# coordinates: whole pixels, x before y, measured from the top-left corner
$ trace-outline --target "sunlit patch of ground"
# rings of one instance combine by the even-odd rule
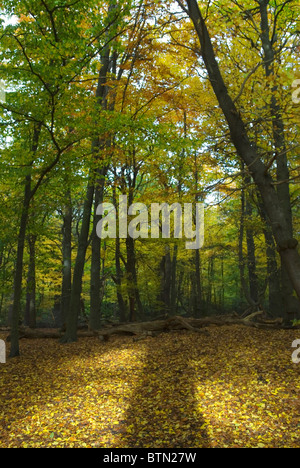
[[[0,365],[0,447],[75,447],[128,448],[138,447],[161,448],[232,447],[300,447],[300,366],[292,363],[292,342],[299,337],[299,331],[266,331],[237,326],[209,328],[210,336],[184,332],[166,334],[136,342],[128,337],[115,337],[105,344],[96,338],[81,338],[77,343],[63,345],[52,339],[21,340],[21,356]]]

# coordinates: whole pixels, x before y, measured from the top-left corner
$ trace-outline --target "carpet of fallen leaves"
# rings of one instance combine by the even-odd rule
[[[21,340],[21,357],[9,360],[0,366],[0,448],[76,447],[135,448],[265,447],[300,448],[300,365],[291,363],[292,342],[299,337],[299,331],[287,330],[268,331],[236,326],[209,328],[209,336],[185,332],[175,332],[135,342],[129,337],[115,337],[103,344],[96,338],[81,338],[77,343],[63,345],[52,339]]]

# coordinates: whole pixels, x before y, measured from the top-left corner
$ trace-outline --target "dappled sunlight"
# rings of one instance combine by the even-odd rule
[[[223,333],[220,329],[210,330],[211,337],[216,346],[211,346],[211,355],[203,349],[201,357],[192,361],[195,371],[194,389],[199,411],[203,414],[206,424],[206,429],[213,447],[297,447],[299,443],[299,422],[300,368],[292,364],[291,353],[289,346],[295,332],[291,331],[256,331],[239,327],[232,327],[230,332]]]
[[[0,366],[0,388],[1,398],[0,421],[0,447],[88,447],[111,448],[189,448],[212,447],[295,447],[299,445],[299,423],[300,367],[291,362],[291,344],[297,332],[292,330],[262,331],[239,326],[209,327],[209,334],[182,332],[164,333],[154,338],[148,337],[141,341],[134,342],[131,337],[113,337],[107,342],[101,342],[96,338],[81,338],[77,343],[61,345],[54,339],[21,340],[22,356]]]
[[[127,345],[127,339],[119,340],[116,346],[113,341],[108,344],[101,344],[97,339],[81,340],[77,343],[61,346],[54,340],[22,341],[22,358],[9,361],[7,365],[0,368],[1,406],[0,417],[1,421],[0,446],[16,446],[27,447],[53,446],[82,447],[86,446],[99,447],[108,447],[114,444],[116,429],[123,420],[130,403],[136,383],[136,376],[143,368],[143,347],[136,348]]]

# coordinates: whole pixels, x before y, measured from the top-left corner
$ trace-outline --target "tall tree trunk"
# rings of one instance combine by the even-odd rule
[[[172,262],[170,252],[170,247],[168,244],[165,248],[165,253],[161,260],[160,265],[160,287],[159,298],[158,298],[160,306],[160,312],[163,314],[168,314],[172,313],[171,308],[171,299],[172,277]]]
[[[271,229],[267,221],[267,217],[265,213],[264,208],[259,200],[258,205],[260,216],[264,224],[263,230],[264,234],[266,247],[267,267],[268,278],[269,296],[269,308],[270,314],[276,317],[282,317],[283,303],[281,291],[281,285],[279,272],[276,257],[276,248]]]
[[[28,237],[29,257],[29,261],[27,281],[26,309],[25,310],[25,324],[31,328],[36,328],[36,260],[36,249],[37,235],[29,235]]]
[[[246,196],[245,213],[247,222],[246,227],[247,253],[247,262],[249,282],[249,287],[250,297],[254,304],[258,304],[259,299],[258,284],[258,279],[256,271],[256,264],[255,245],[253,229],[251,225],[252,221],[253,212],[253,208],[249,199],[249,196]],[[250,183],[250,178],[245,177],[246,184]]]
[[[20,355],[19,346],[19,324],[21,309],[22,286],[23,270],[23,260],[27,226],[28,224],[30,203],[33,195],[31,189],[32,179],[31,172],[33,163],[32,159],[29,170],[30,172],[25,178],[24,194],[19,229],[18,237],[17,256],[15,270],[14,282],[13,303],[11,317],[10,357],[16,357]],[[33,154],[37,152],[41,129],[41,125],[35,125],[34,128],[33,140],[31,149]]]
[[[65,334],[62,338],[61,342],[65,343],[77,341],[77,333],[78,317],[80,312],[81,304],[82,283],[82,279],[84,271],[86,252],[88,244],[88,240],[90,224],[91,212],[93,202],[94,190],[93,172],[91,169],[87,188],[83,211],[83,217],[78,242],[77,254],[74,268],[70,304],[66,320],[66,330]]]
[[[209,310],[212,304],[213,291],[214,285],[214,275],[215,265],[214,261],[215,259],[213,255],[209,258],[208,262],[207,281],[208,281],[207,298],[207,309]]]
[[[201,263],[200,250],[196,248],[195,253],[195,293],[196,298],[195,302],[194,313],[195,317],[200,317],[203,312],[202,309],[203,309],[202,298],[201,277]]]
[[[240,278],[241,290],[241,300],[244,296],[250,306],[254,306],[255,304],[254,300],[249,292],[249,290],[246,279],[245,272],[245,268],[246,264],[243,245],[244,243],[245,230],[246,202],[246,196],[244,187],[242,187],[241,194],[241,214],[240,218],[239,239],[239,249],[238,253],[239,265]],[[244,165],[242,164],[243,181],[245,181],[244,172]],[[248,250],[248,244],[247,247]]]
[[[126,266],[127,286],[129,299],[130,309],[130,313],[129,320],[134,321],[143,317],[143,308],[140,296],[138,285],[137,273],[136,262],[136,257],[134,241],[130,236],[126,239],[126,243],[127,257]]]
[[[21,217],[18,238],[17,256],[15,269],[14,286],[14,292],[11,323],[10,348],[10,357],[14,357],[19,356],[19,330],[18,332],[21,309],[22,284],[23,268],[23,261],[25,242],[29,211],[31,196],[31,176],[26,176],[25,186]]]
[[[293,238],[293,224],[291,203],[289,183],[290,176],[288,167],[287,150],[285,139],[285,132],[281,109],[276,97],[277,88],[274,84],[271,90],[270,112],[272,119],[273,134],[276,162],[277,191],[280,202],[285,215],[290,238]],[[264,52],[264,65],[266,77],[274,76],[274,64],[275,60],[274,41],[270,36],[270,29],[268,15],[268,10],[269,0],[259,0],[260,7],[261,27],[261,39]],[[283,307],[285,318],[289,320],[289,314],[293,314],[294,309],[293,304],[293,287],[284,264],[282,262],[281,269],[282,292],[283,298]],[[276,31],[273,31],[273,39],[275,36]],[[295,318],[292,315],[291,319]]]
[[[104,193],[104,179],[107,169],[105,168],[102,172],[102,179],[98,178],[95,189],[94,206],[94,224],[92,238],[91,272],[90,295],[90,312],[89,325],[92,330],[98,330],[101,326],[102,285],[103,286],[101,275],[101,240],[96,233],[96,227],[100,217],[96,215],[96,211],[99,204],[103,203]]]
[[[89,178],[83,212],[83,217],[79,239],[77,255],[74,268],[70,307],[68,312],[66,324],[66,332],[61,341],[65,343],[77,341],[77,327],[81,304],[82,282],[83,277],[86,253],[88,246],[88,241],[92,209],[95,191],[100,200],[99,188],[96,184],[98,172],[94,168],[90,168]],[[109,47],[105,47],[101,59],[101,66],[99,72],[97,88],[96,93],[96,97],[98,105],[105,108],[106,104],[107,90],[106,84],[109,67],[109,61],[110,51]],[[104,170],[103,155],[100,154],[103,149],[103,140],[100,136],[93,140],[92,144],[93,164],[98,166],[98,171]],[[93,271],[100,271],[100,249],[98,239],[96,239],[95,231],[96,227],[94,225],[94,248]],[[100,286],[98,290],[92,289],[100,297]],[[94,316],[99,312],[95,309],[93,312]],[[96,303],[95,297],[93,300],[93,307]],[[92,281],[97,281],[94,276]]]
[[[119,310],[119,318],[120,322],[126,322],[126,307],[122,292],[122,284],[123,274],[121,266],[121,249],[119,233],[118,231],[115,242],[115,256],[116,276],[114,279],[116,286],[117,297]],[[119,225],[119,212],[118,205],[116,197],[116,192],[114,184],[113,187],[113,201],[115,208],[116,206],[117,225]]]
[[[107,159],[108,151],[111,147],[112,137],[99,141],[99,152],[103,151],[101,167],[97,168],[97,177],[95,187],[95,204],[93,225],[92,242],[91,274],[90,297],[90,328],[96,330],[101,327],[101,308],[104,284],[100,276],[101,266],[101,240],[96,234],[96,227],[101,218],[96,213],[98,205],[104,202],[105,179],[110,165],[103,161]],[[102,109],[113,111],[115,107],[115,103],[116,95],[111,86],[106,85],[107,81],[108,73],[112,72],[114,77],[116,76],[117,64],[117,53],[113,50],[111,54],[110,47],[106,47],[102,55],[101,60],[100,81],[101,87],[98,91],[98,101]],[[113,11],[116,6],[112,1],[109,6],[109,12]],[[120,72],[119,80],[123,74]]]
[[[62,233],[63,233],[62,247],[63,257],[62,285],[61,300],[61,325],[64,326],[66,322],[67,317],[70,306],[71,297],[72,279],[72,207],[71,192],[72,191],[68,190],[66,197],[67,202],[64,208]]]
[[[177,265],[178,247],[176,243],[174,246],[173,254],[171,262],[171,275],[170,296],[170,307],[171,315],[176,315],[176,308],[177,292],[176,283],[177,285],[176,279],[177,281]]]
[[[249,138],[245,124],[234,102],[229,94],[223,78],[215,55],[210,36],[196,0],[186,0],[187,7],[187,11],[193,23],[201,44],[201,53],[214,91],[229,127],[232,141],[236,149],[238,154],[247,166],[259,191],[272,228],[274,237],[283,262],[287,270],[291,281],[300,300],[300,257],[297,250],[298,241],[290,236],[290,227],[286,220],[286,215],[274,185],[274,181]],[[182,6],[181,0],[179,3]]]
[[[108,169],[108,165],[105,161],[107,154],[106,150],[110,147],[111,141],[110,139],[102,139],[100,138],[97,140],[98,154],[97,158],[99,166],[96,171],[96,178],[94,196],[94,214],[92,240],[91,276],[90,293],[90,328],[96,330],[100,328],[101,324],[100,320],[101,316],[101,279],[100,275],[101,267],[101,240],[96,233],[96,227],[101,218],[96,212],[98,205],[103,203],[104,197],[105,180]],[[102,109],[106,110],[108,105],[107,100],[109,88],[106,84],[110,65],[110,48],[106,47],[101,58],[101,67],[99,75],[98,89],[97,92],[98,102]]]
[[[120,238],[118,237],[117,236],[116,241],[115,259],[116,267],[116,278],[117,296],[119,311],[119,318],[120,322],[125,322],[126,320],[126,307],[122,292],[122,283],[123,273],[121,268],[120,255]]]
[[[203,313],[202,308],[203,310],[202,290],[201,283],[201,263],[200,250],[196,248],[195,253],[195,286],[196,298],[195,302],[194,313],[196,317],[200,317]],[[200,202],[199,187],[198,188],[199,182],[199,171],[197,161],[197,152],[194,155],[194,161],[195,169],[194,173],[195,189],[195,202],[198,203]]]

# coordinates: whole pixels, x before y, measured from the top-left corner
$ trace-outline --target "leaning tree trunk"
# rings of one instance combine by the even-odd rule
[[[277,192],[274,186],[274,181],[249,138],[245,124],[233,100],[230,96],[219,67],[212,44],[210,36],[196,0],[186,0],[187,11],[193,23],[201,44],[201,52],[209,77],[213,89],[228,124],[232,141],[240,158],[244,161],[261,195],[262,201],[272,227],[275,240],[283,262],[286,268],[291,281],[300,300],[300,258],[297,248],[299,242],[291,237],[289,225],[286,220],[286,216]],[[180,5],[183,6],[181,1],[177,0]]]

